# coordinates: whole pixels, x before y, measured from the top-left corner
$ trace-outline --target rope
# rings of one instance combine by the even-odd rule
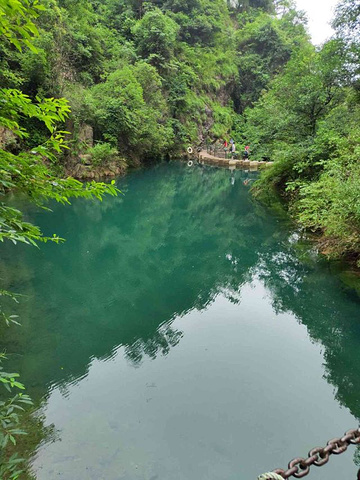
[[[259,476],[257,480],[284,480],[283,476],[280,475],[273,472],[270,472],[263,474]]]

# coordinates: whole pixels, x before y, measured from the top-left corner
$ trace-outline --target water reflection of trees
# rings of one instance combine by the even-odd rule
[[[350,409],[353,415],[360,419],[360,357],[358,353],[360,345],[360,323],[359,300],[352,291],[348,290],[336,277],[329,275],[329,265],[309,257],[307,262],[300,262],[293,244],[290,241],[281,254],[270,252],[264,254],[257,268],[257,274],[270,291],[274,309],[279,312],[289,312],[295,315],[299,322],[305,325],[312,340],[321,343],[324,348],[323,353],[325,364],[325,379],[335,387],[335,395],[340,404]]]
[[[125,353],[127,358],[135,365],[139,364],[145,355],[153,359],[155,359],[159,353],[166,355],[169,353],[171,348],[176,346],[180,341],[183,335],[181,331],[174,329],[169,323],[161,326],[158,329],[149,339],[138,338],[133,344],[125,346]]]
[[[11,259],[11,248],[6,258],[15,271],[16,263],[28,272],[20,283],[13,277],[9,283],[32,295],[19,306],[24,327],[13,331],[4,343],[14,352],[13,363],[22,373],[23,378],[38,395],[43,395],[50,384],[60,384],[73,381],[84,376],[93,357],[104,359],[112,355],[119,345],[124,346],[127,358],[134,364],[140,363],[144,356],[154,358],[159,354],[166,354],[181,341],[182,332],[173,328],[173,319],[195,309],[204,310],[221,291],[233,302],[241,302],[241,287],[257,275],[270,291],[275,311],[292,311],[307,327],[312,338],[325,346],[326,377],[337,389],[337,398],[359,417],[360,358],[355,354],[360,342],[358,303],[345,300],[334,279],[312,259],[304,263],[297,259],[296,246],[287,227],[252,200],[242,180],[250,174],[236,171],[234,186],[230,181],[230,171],[203,168],[189,169],[179,165],[169,166],[159,166],[148,171],[136,173],[123,180],[120,187],[127,195],[99,203],[77,202],[70,208],[55,206],[53,214],[39,213],[36,219],[46,232],[55,232],[68,239],[65,246],[46,245],[38,252],[24,248],[16,259]]]

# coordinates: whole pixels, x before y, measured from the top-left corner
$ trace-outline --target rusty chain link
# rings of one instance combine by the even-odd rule
[[[306,476],[310,473],[310,467],[314,465],[318,467],[325,465],[329,460],[331,454],[338,455],[346,451],[349,445],[360,445],[360,427],[357,429],[353,429],[346,432],[343,437],[335,438],[328,441],[326,446],[313,448],[309,453],[307,459],[299,457],[294,459],[289,462],[287,470],[277,469],[272,472],[284,479],[288,479],[292,476],[296,478],[302,478]],[[258,478],[265,480],[273,478],[270,474],[264,474]],[[360,469],[358,475],[358,480],[360,480]]]

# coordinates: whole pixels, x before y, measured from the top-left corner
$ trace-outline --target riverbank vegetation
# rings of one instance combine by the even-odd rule
[[[360,136],[359,123],[360,117],[359,100],[359,67],[360,39],[359,35],[360,13],[358,2],[346,0],[338,4],[334,21],[337,35],[317,50],[306,43],[293,54],[281,73],[272,80],[254,107],[245,112],[245,135],[252,139],[255,148],[275,161],[274,167],[263,174],[257,186],[257,195],[273,197],[274,189],[280,192],[288,202],[292,214],[302,227],[319,235],[321,252],[336,257],[346,257],[359,266],[360,242],[360,175],[359,144]]]

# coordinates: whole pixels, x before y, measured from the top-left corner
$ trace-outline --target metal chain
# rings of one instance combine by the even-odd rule
[[[310,473],[310,468],[313,464],[318,467],[325,465],[329,460],[331,454],[338,455],[346,451],[349,445],[360,445],[360,427],[357,429],[353,429],[346,432],[343,437],[335,438],[328,441],[326,447],[316,447],[309,451],[308,458],[296,458],[289,462],[287,470],[277,469],[269,474],[264,474],[257,478],[260,480],[270,480],[274,478],[273,474],[275,474],[277,478],[287,479],[292,476],[296,478],[302,478],[306,476]],[[358,480],[360,480],[360,470],[358,476]]]

